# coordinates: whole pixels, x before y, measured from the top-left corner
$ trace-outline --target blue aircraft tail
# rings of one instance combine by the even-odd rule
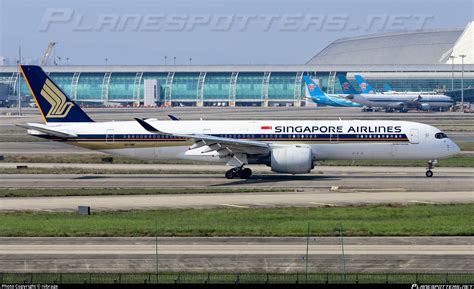
[[[384,84],[384,90],[385,92],[392,91],[392,89],[390,85],[388,84]]]
[[[27,83],[45,122],[94,122],[75,102],[71,100],[63,90],[50,79],[40,66],[21,65],[20,70]]]
[[[345,75],[341,74],[338,74],[338,78],[342,88],[344,94],[360,94],[351,84],[347,79]]]
[[[359,75],[355,75],[355,78],[362,92],[362,94],[375,93],[375,91],[370,84],[367,83],[363,77]]]
[[[304,78],[303,76],[306,86],[307,87],[311,97],[316,97],[320,98],[323,97],[323,98],[327,96],[325,94],[320,88],[310,77],[305,75]]]

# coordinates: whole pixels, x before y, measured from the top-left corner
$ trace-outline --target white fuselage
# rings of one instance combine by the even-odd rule
[[[435,134],[441,130],[426,124],[401,121],[345,121],[341,120],[331,121],[204,121],[170,121],[148,120],[148,122],[162,132],[173,134],[194,134],[211,135],[224,138],[245,139],[270,143],[271,147],[299,144],[311,147],[314,160],[381,160],[408,159],[432,160],[449,156],[459,152],[459,147],[449,138],[435,138]],[[151,160],[168,160],[177,159],[226,162],[213,152],[203,153],[205,146],[197,150],[188,148],[194,143],[188,139],[150,133],[135,121],[48,124],[42,126],[77,136],[63,139],[47,135],[35,130],[29,130],[29,134],[103,152],[133,158]],[[257,159],[248,163],[260,163]]]
[[[405,106],[408,108],[412,107],[416,107],[423,104],[428,106],[432,109],[443,108],[447,108],[453,105],[454,103],[452,99],[449,96],[436,94],[434,95],[405,94],[404,94],[365,94],[355,95],[351,96],[351,101],[355,102],[368,107],[396,108],[402,108]]]

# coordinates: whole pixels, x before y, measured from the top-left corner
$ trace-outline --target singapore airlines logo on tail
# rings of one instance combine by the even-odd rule
[[[51,107],[46,117],[53,118],[62,118],[66,117],[69,112],[74,105],[72,102],[68,101],[65,95],[48,79],[47,79],[41,91],[41,95],[50,103]]]

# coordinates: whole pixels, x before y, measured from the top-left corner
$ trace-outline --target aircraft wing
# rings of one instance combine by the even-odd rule
[[[212,152],[218,154],[221,158],[229,156],[233,156],[236,154],[244,154],[261,155],[268,154],[270,150],[270,144],[261,141],[243,140],[229,138],[225,138],[202,134],[182,134],[170,133],[161,131],[148,123],[146,120],[135,118],[136,121],[146,130],[151,133],[158,134],[169,135],[194,140],[194,144],[190,146],[190,150],[198,149],[205,146],[207,147],[199,151],[200,154],[208,153]]]
[[[75,134],[59,131],[49,128],[43,125],[37,124],[31,124],[23,125],[17,124],[18,127],[22,127],[22,128],[35,130],[46,134],[49,135],[61,138],[65,138],[76,137],[78,136]]]
[[[395,109],[402,108],[404,108],[408,106],[407,102],[392,102],[388,104],[387,107]]]
[[[398,107],[402,107],[405,109],[412,107],[417,108],[421,106],[420,99],[421,101],[421,96],[418,96],[418,97],[401,102],[397,103],[396,105],[400,106]]]

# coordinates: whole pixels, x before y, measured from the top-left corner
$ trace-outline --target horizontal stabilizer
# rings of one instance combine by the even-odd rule
[[[60,131],[54,130],[53,129],[38,125],[31,124],[25,125],[21,125],[17,124],[18,127],[22,127],[22,128],[35,130],[46,134],[49,135],[61,138],[66,138],[77,137],[77,135]]]

